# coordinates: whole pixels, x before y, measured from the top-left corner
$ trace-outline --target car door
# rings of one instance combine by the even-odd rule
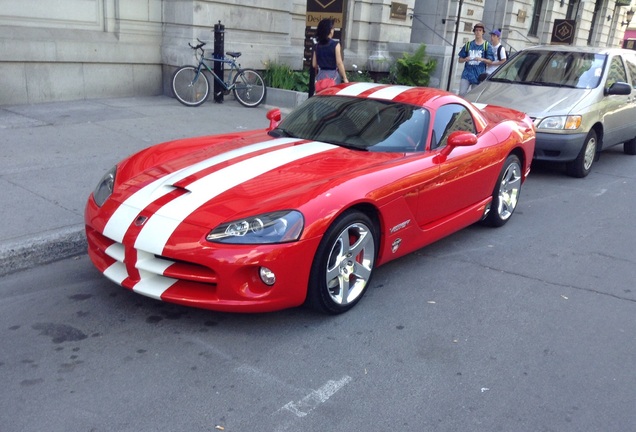
[[[633,91],[630,95],[605,95],[602,102],[602,113],[604,130],[603,147],[606,148],[625,141],[634,137],[633,132],[633,123],[635,116],[634,110],[635,108]],[[608,89],[613,84],[617,82],[629,82],[624,62],[620,55],[614,55],[610,61],[605,88]]]
[[[632,119],[636,119],[636,55],[631,54],[624,56],[625,63],[627,67],[627,71],[629,75],[628,79],[628,83],[632,86],[632,92],[628,99],[628,108],[629,114],[626,116],[631,119],[629,123],[630,128],[627,132],[627,139],[631,139],[636,138],[636,122]]]
[[[420,200],[418,208],[418,220],[421,226],[443,220],[490,195],[492,186],[492,180],[488,170],[477,168],[488,161],[488,157],[478,144],[474,146],[455,148],[440,166],[435,188],[428,189],[430,193],[420,193]],[[436,110],[433,122],[429,149],[432,154],[438,154],[445,145],[449,135],[455,131],[465,131],[476,133],[475,123],[469,110],[461,104],[448,104],[440,107]]]

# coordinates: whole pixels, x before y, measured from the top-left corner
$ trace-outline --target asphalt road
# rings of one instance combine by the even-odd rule
[[[513,220],[500,229],[474,226],[377,270],[369,292],[359,305],[344,315],[329,318],[303,309],[256,315],[222,314],[161,303],[123,290],[103,278],[83,256],[0,278],[0,431],[136,431],[418,431],[573,431],[636,431],[636,259],[634,217],[636,206],[636,160],[618,150],[605,153],[587,179],[572,179],[551,168],[535,167]]]

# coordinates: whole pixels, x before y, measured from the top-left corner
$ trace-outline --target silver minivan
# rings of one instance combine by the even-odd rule
[[[501,105],[525,112],[535,121],[536,137],[535,160],[566,162],[568,174],[575,177],[585,177],[590,171],[601,150],[623,143],[625,154],[636,155],[636,52],[617,48],[597,48],[549,45],[529,48],[520,52],[466,94],[465,98],[474,103]]]

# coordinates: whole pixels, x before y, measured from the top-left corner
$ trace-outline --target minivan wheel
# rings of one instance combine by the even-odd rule
[[[634,138],[624,143],[624,153],[630,155],[636,155],[636,138]]]
[[[582,178],[587,176],[590,172],[596,156],[597,148],[597,135],[594,130],[590,130],[580,152],[575,160],[568,163],[566,168],[567,174],[573,177]]]

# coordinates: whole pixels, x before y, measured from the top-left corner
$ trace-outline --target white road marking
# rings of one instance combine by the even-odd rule
[[[318,389],[313,391],[303,398],[297,401],[292,401],[283,406],[282,409],[288,410],[298,417],[305,417],[320,405],[325,402],[338,391],[341,389],[353,379],[349,376],[345,376],[337,381],[330,380],[324,385]]]

